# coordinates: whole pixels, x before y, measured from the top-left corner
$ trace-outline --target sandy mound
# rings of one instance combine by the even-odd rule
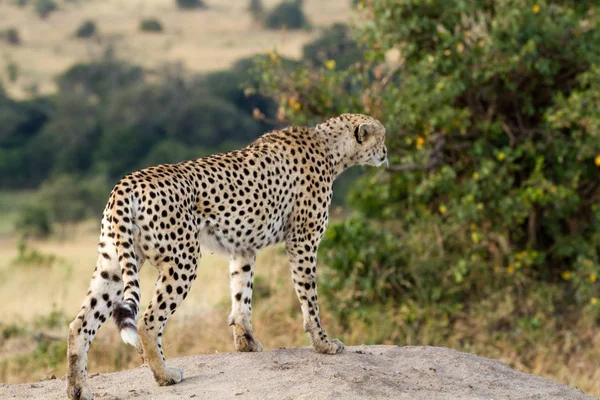
[[[316,354],[309,348],[283,349],[261,353],[226,353],[211,355],[200,355],[170,360],[170,364],[183,368],[186,378],[180,384],[168,387],[155,386],[150,370],[144,367],[122,372],[97,375],[91,378],[91,384],[97,399],[284,399],[482,399],[583,399],[594,399],[576,389],[533,375],[514,371],[504,363],[444,348],[429,347],[357,346],[348,348],[345,353],[335,356]],[[0,399],[65,399],[65,383],[62,379],[36,383],[0,386]]]

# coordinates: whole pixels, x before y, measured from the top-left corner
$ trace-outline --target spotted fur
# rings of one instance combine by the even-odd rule
[[[70,326],[68,341],[68,396],[73,399],[89,399],[93,397],[87,382],[87,356],[91,343],[102,324],[112,316],[125,342],[134,345],[143,356],[159,385],[179,383],[183,377],[181,369],[166,366],[161,340],[166,322],[186,296],[196,276],[201,257],[201,247],[229,255],[232,308],[228,324],[233,327],[234,344],[237,351],[262,351],[262,346],[254,337],[251,324],[253,277],[257,251],[272,244],[285,242],[295,289],[301,304],[305,329],[316,351],[332,355],[344,350],[341,341],[329,339],[320,323],[316,281],[316,253],[327,224],[333,181],[345,169],[354,165],[380,165],[387,161],[387,151],[384,143],[385,129],[379,121],[365,115],[345,114],[311,128],[291,127],[267,133],[243,149],[180,163],[154,166],[127,175],[113,189],[103,214],[98,249],[99,255],[89,290],[78,315]],[[140,305],[139,270],[147,259],[158,271],[154,295],[142,317],[136,322]]]

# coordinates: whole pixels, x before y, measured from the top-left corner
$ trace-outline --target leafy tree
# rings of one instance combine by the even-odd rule
[[[206,3],[202,0],[176,0],[176,2],[177,6],[181,9],[191,9],[202,8],[206,8]]]
[[[0,32],[0,38],[1,40],[5,40],[8,44],[15,46],[17,46],[21,44],[21,40],[19,32],[16,28],[12,27],[11,27],[1,31]]]
[[[363,3],[366,22],[356,33],[368,49],[362,64],[339,70],[333,64],[285,71],[276,56],[262,58],[261,90],[276,97],[287,120],[302,123],[345,112],[363,112],[381,119],[387,127],[392,166],[389,171],[378,171],[362,179],[350,196],[358,224],[338,225],[326,235],[324,248],[338,244],[341,236],[349,252],[324,252],[327,264],[337,266],[332,285],[360,275],[364,267],[386,272],[373,275],[369,280],[357,280],[350,305],[363,296],[380,301],[392,301],[404,304],[447,304],[446,312],[455,312],[464,302],[481,300],[506,287],[521,295],[541,282],[561,288],[551,301],[593,306],[600,294],[596,280],[600,272],[600,132],[598,122],[600,118],[600,10],[590,2],[517,0],[498,2],[393,1],[383,0]],[[373,250],[377,243],[384,243],[381,251]],[[366,245],[371,254],[358,250]],[[398,246],[386,246],[390,240]]]
[[[35,6],[35,10],[38,15],[42,18],[44,19],[48,17],[50,13],[56,11],[58,7],[57,7],[56,3],[52,0],[36,0]]]
[[[74,35],[78,38],[89,38],[97,35],[97,28],[95,22],[91,20],[84,20],[76,30]]]
[[[141,67],[131,65],[115,59],[110,49],[103,57],[96,61],[86,64],[77,64],[73,66],[58,77],[57,81],[60,93],[68,93],[77,92],[97,96],[101,99],[106,99],[109,94],[143,82],[144,74]]]
[[[264,11],[264,7],[262,3],[262,0],[250,0],[248,10],[252,15],[254,19],[259,20],[263,19]]]
[[[334,24],[332,27],[328,28],[321,33],[320,37],[304,46],[303,51],[303,59],[315,65],[327,64],[327,62],[331,63],[331,60],[335,61],[337,68],[342,69],[348,68],[352,64],[362,60],[364,51],[352,36],[350,29],[347,25],[341,24]]]
[[[285,28],[290,30],[294,30],[306,28],[308,25],[308,21],[302,9],[302,0],[285,0],[267,14],[264,23],[265,27],[269,29],[278,29]]]
[[[162,32],[163,28],[162,23],[158,20],[154,18],[148,18],[141,21],[139,27],[140,31],[145,32]]]

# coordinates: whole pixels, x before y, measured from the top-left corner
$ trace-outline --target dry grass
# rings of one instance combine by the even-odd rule
[[[0,79],[5,82],[10,93],[22,97],[27,94],[26,88],[37,86],[40,92],[46,93],[55,90],[54,77],[75,63],[92,59],[102,54],[108,45],[113,45],[117,55],[128,61],[152,69],[168,63],[180,62],[188,71],[201,72],[227,68],[240,58],[277,49],[281,54],[291,57],[300,56],[303,45],[318,35],[318,28],[337,22],[348,22],[350,15],[350,0],[305,0],[304,8],[315,30],[290,32],[265,30],[255,22],[247,11],[248,1],[238,0],[206,0],[209,8],[205,10],[182,11],[176,8],[175,0],[116,0],[58,1],[59,10],[50,14],[47,19],[40,19],[31,7],[19,8],[10,1],[0,1],[0,31],[10,27],[17,27],[22,41],[21,46],[11,46],[0,41]],[[88,19],[95,21],[100,35],[98,39],[82,40],[74,37],[74,32],[81,23]],[[160,34],[149,34],[138,31],[140,20],[151,17],[160,19],[165,31]],[[19,71],[19,78],[14,84],[9,84],[6,65],[10,62],[16,63]],[[277,4],[280,0],[264,0],[265,7],[269,8]]]

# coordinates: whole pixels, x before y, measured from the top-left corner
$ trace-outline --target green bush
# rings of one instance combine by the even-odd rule
[[[344,69],[357,62],[362,61],[364,54],[363,50],[352,36],[350,29],[347,25],[341,24],[335,24],[322,32],[319,38],[303,47],[303,59],[316,65],[326,64],[328,62],[335,61],[337,69]]]
[[[176,0],[176,3],[179,9],[191,9],[202,8],[206,8],[206,3],[202,0]]]
[[[542,284],[560,288],[552,301],[565,306],[574,304],[599,311],[600,227],[600,10],[590,3],[565,1],[449,2],[438,0],[423,2],[383,0],[365,3],[367,21],[358,32],[367,49],[364,62],[346,69],[327,68],[284,70],[276,56],[261,58],[262,92],[277,97],[287,119],[301,124],[344,112],[363,112],[381,119],[387,127],[392,168],[364,177],[349,197],[359,220],[373,219],[395,239],[384,239],[370,229],[349,226],[332,228],[349,243],[373,247],[373,253],[347,252],[346,258],[328,258],[342,282],[362,273],[357,269],[386,265],[406,282],[378,301],[430,303],[453,310],[455,305],[481,301],[502,288],[511,288],[520,297]],[[323,249],[326,254],[342,244],[328,238]],[[423,271],[425,283],[405,274],[406,270]],[[399,50],[397,60],[389,59],[389,50]],[[382,286],[388,279],[387,271],[380,277]],[[395,250],[386,244],[396,240]]]
[[[53,233],[56,226],[64,226],[90,218],[99,218],[105,205],[110,189],[105,180],[101,177],[84,179],[68,175],[64,175],[44,183],[38,192],[36,202],[22,209],[16,224],[17,231],[26,236],[46,237]]]
[[[14,46],[17,46],[21,44],[21,40],[20,37],[19,32],[16,28],[12,27],[10,28],[5,29],[7,30],[0,31],[0,39],[5,41],[10,44]]]
[[[290,30],[294,30],[306,28],[308,25],[308,21],[302,9],[302,0],[285,0],[268,13],[264,21],[265,27],[269,29],[278,29],[285,28]]]
[[[46,18],[50,15],[49,14],[57,10],[57,6],[54,0],[36,0],[35,7],[35,12],[42,18]]]
[[[89,38],[97,35],[97,28],[95,23],[91,20],[84,20],[76,30],[74,35],[78,38]]]
[[[264,7],[262,3],[262,0],[250,0],[248,10],[252,15],[255,20],[261,20],[264,14]]]
[[[48,208],[41,204],[35,204],[23,208],[23,209],[20,213],[15,225],[16,230],[24,236],[28,236],[44,238],[50,236],[52,232],[52,225],[50,211]]]
[[[147,32],[161,32],[163,31],[163,27],[160,21],[154,18],[149,18],[141,21],[139,27],[140,31]]]

